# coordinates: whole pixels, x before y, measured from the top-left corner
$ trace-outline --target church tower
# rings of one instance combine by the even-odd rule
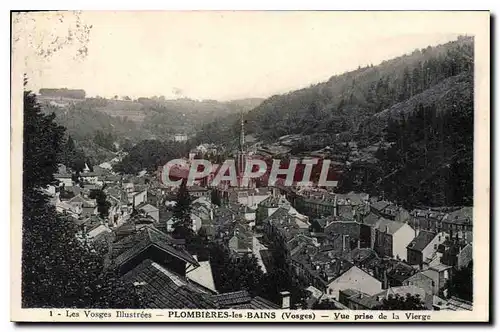
[[[243,114],[241,111],[240,116],[240,129],[239,146],[237,154],[236,167],[238,179],[241,188],[241,184],[243,177],[243,176],[245,169],[247,157],[245,149],[245,138],[244,121]]]

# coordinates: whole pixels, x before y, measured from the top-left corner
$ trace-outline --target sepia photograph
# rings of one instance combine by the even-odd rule
[[[489,321],[490,266],[489,167],[490,12],[486,11],[394,12],[288,11],[11,11],[12,85],[11,216],[11,321],[357,321]]]

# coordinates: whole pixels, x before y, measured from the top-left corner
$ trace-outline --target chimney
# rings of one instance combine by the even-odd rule
[[[290,292],[288,291],[282,291],[281,293],[280,291],[281,301],[282,305],[281,306],[282,309],[290,309]]]

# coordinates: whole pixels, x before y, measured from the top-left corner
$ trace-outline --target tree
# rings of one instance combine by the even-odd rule
[[[76,235],[77,231],[75,223],[71,220],[58,215],[53,207],[48,204],[48,197],[41,189],[55,182],[53,175],[57,169],[57,153],[61,151],[64,129],[53,122],[54,115],[42,115],[34,94],[27,90],[24,94],[23,189],[22,276],[22,306],[28,308],[132,308],[141,306],[141,299],[137,292],[123,285],[115,271],[104,269],[103,253],[77,239]]]
[[[387,298],[384,298],[382,303],[374,309],[376,310],[427,310],[424,303],[418,294],[414,295],[408,293],[405,297],[398,294],[395,295],[389,294]]]
[[[220,293],[247,290],[251,296],[255,296],[259,295],[267,298],[268,297],[263,288],[267,278],[258,263],[256,257],[252,254],[248,254],[241,257],[233,255],[225,245],[218,243],[212,243],[210,247],[210,260],[215,286]]]
[[[178,238],[183,238],[187,240],[193,235],[191,213],[191,204],[192,200],[186,185],[186,178],[181,183],[177,193],[176,199],[176,203],[173,209],[174,227],[173,235]]]
[[[447,287],[450,296],[455,296],[464,300],[471,301],[472,303],[473,297],[473,262],[471,261],[468,266],[458,270],[453,274],[451,279],[450,279],[445,287]]]
[[[107,196],[105,192],[101,189],[96,189],[98,190],[91,190],[89,197],[92,199],[96,199],[98,210],[100,217],[104,219],[108,217],[109,213],[109,209],[111,205],[111,203],[107,200]]]
[[[327,299],[327,300],[320,301],[314,304],[311,309],[316,310],[337,310],[339,309],[334,302]]]
[[[218,206],[221,206],[221,200],[219,195],[216,190],[212,190],[211,193],[211,203]]]

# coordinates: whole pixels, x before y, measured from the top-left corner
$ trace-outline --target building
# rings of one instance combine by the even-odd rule
[[[407,260],[408,264],[413,265],[417,265],[422,267],[424,263],[428,261],[438,250],[439,245],[445,242],[446,238],[446,234],[442,232],[438,233],[431,232],[427,231],[417,231],[418,235],[408,244],[407,249]]]
[[[184,276],[173,271],[150,259],[145,259],[139,264],[124,275],[121,279],[126,284],[136,288],[141,291],[146,302],[145,307],[155,309],[216,309],[217,305],[213,298],[213,293]]]
[[[186,142],[188,140],[188,136],[185,134],[180,133],[173,135],[173,140],[176,142]]]
[[[382,257],[392,257],[401,260],[407,260],[407,246],[415,238],[415,231],[407,224],[381,218],[378,222],[375,228],[375,235],[374,250]]]
[[[343,289],[349,288],[358,290],[367,294],[373,295],[382,291],[382,283],[378,280],[369,274],[358,267],[352,265],[352,267],[330,282],[327,286],[327,290],[326,294],[331,297],[337,300],[339,299],[339,292]]]
[[[156,207],[148,203],[144,202],[135,207],[137,208],[135,209],[141,213],[143,213],[148,216],[152,217],[155,221],[157,224],[159,221],[159,209]]]

